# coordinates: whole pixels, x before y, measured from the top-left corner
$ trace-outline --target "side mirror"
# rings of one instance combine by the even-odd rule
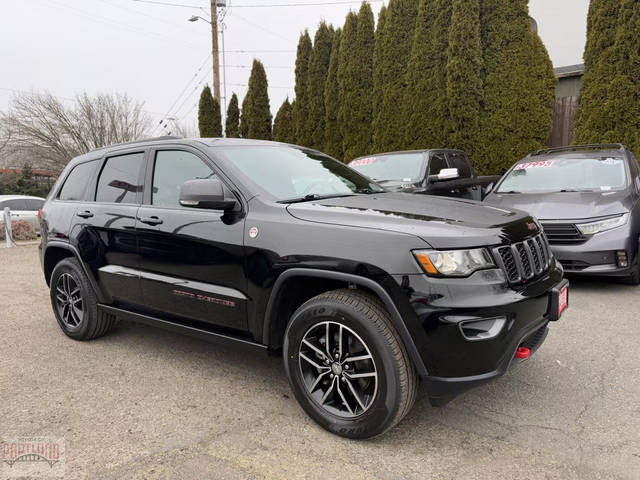
[[[429,182],[437,182],[451,180],[459,178],[459,172],[457,168],[447,168],[445,169],[441,169],[437,175],[429,175]]]
[[[234,198],[230,198],[225,196],[224,188],[222,182],[218,179],[215,178],[211,179],[199,179],[186,181],[181,187],[180,191],[179,200],[180,205],[186,207],[218,210],[229,211],[236,207],[238,201]]]

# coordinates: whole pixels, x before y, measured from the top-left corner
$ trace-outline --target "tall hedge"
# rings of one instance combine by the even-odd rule
[[[270,140],[272,137],[272,119],[268,94],[268,84],[265,70],[263,64],[259,61],[254,59],[250,76],[248,90],[243,103],[243,109],[241,117],[241,131],[246,132],[246,138]]]
[[[339,115],[343,139],[344,161],[348,161],[357,156],[369,153],[372,147],[372,131],[373,107],[370,97],[373,87],[373,57],[375,41],[375,25],[373,13],[370,6],[367,2],[363,2],[357,15],[353,11],[347,15],[340,46],[340,54],[338,70],[338,78],[341,103]]]
[[[575,143],[622,142],[640,155],[640,34],[640,6],[636,0],[592,0],[589,11],[587,30],[587,42],[584,55],[585,63],[585,72],[576,122]]]
[[[295,128],[295,139],[297,144],[307,146],[311,145],[311,134],[306,130],[309,109],[307,100],[309,59],[312,51],[312,43],[307,29],[301,35],[298,43],[295,67],[295,90],[296,98],[294,114]]]
[[[334,34],[334,30],[323,21],[320,24],[316,32],[314,39],[313,47],[310,55],[307,78],[307,92],[306,97],[308,112],[305,131],[310,135],[311,143],[307,146],[317,149],[322,149],[324,144],[325,126],[325,111],[324,90],[327,78]]]
[[[294,130],[292,106],[287,97],[279,109],[274,119],[273,132],[273,140],[288,143],[293,143]]]
[[[328,154],[338,159],[343,159],[343,141],[339,119],[339,113],[341,101],[339,92],[338,75],[338,63],[339,59],[342,29],[338,28],[335,32],[333,41],[328,73],[324,91],[325,113],[325,130],[323,151]]]
[[[200,97],[198,111],[198,123],[200,136],[204,138],[217,137],[222,137],[222,128],[220,106],[218,102],[213,98],[210,87],[208,85],[203,88]]]
[[[383,58],[380,66],[383,79],[382,87],[382,101],[375,124],[374,140],[375,150],[380,151],[398,150],[406,147],[401,133],[404,129],[407,121],[402,108],[406,93],[407,81],[406,73],[410,58],[414,35],[414,29],[419,3],[415,0],[389,0],[382,39]]]
[[[556,81],[550,59],[537,33],[532,32],[528,13],[527,0],[483,0],[481,8],[481,35],[484,55],[483,60],[485,74],[484,83],[484,106],[481,118],[482,135],[475,154],[475,165],[481,173],[502,173],[516,160],[543,146],[551,134],[555,85]]]
[[[240,119],[240,115],[238,99],[237,95],[233,93],[228,105],[227,112],[225,127],[225,136],[228,138],[238,138],[240,135],[240,130],[239,125]]]
[[[479,124],[483,93],[482,70],[482,47],[480,37],[480,9],[479,0],[454,0],[452,7],[451,25],[449,29],[449,46],[447,52],[446,77],[446,91],[448,99],[448,113],[450,125],[450,134],[448,146],[464,150],[473,158],[476,144],[480,137]]]
[[[447,89],[447,71],[449,36],[449,26],[451,22],[451,3],[438,0],[421,0],[419,5],[406,78],[407,85],[403,102],[404,127],[401,131],[404,135],[404,148],[422,149],[429,148],[442,148],[448,146],[451,127],[449,113],[449,99]],[[456,54],[460,52],[450,52],[453,60]],[[382,149],[391,145],[383,144]],[[454,59],[452,67],[457,64]]]
[[[382,38],[385,25],[387,8],[383,4],[379,12],[375,35],[374,60],[374,76],[373,99],[373,123],[372,127],[374,134],[380,127],[380,116],[384,86],[384,79],[382,65],[384,54]]]

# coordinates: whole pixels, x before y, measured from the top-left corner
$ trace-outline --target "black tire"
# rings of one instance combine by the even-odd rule
[[[353,289],[341,289],[320,294],[301,305],[293,315],[286,330],[283,348],[283,357],[286,374],[297,399],[307,414],[328,431],[347,438],[362,439],[380,435],[394,426],[409,412],[416,398],[418,385],[418,379],[413,365],[386,309],[376,296]],[[309,376],[303,373],[304,366],[318,372],[323,371],[310,366],[301,357],[302,340],[311,338],[306,335],[325,324],[333,325],[333,329],[351,332],[352,337],[348,337],[347,344],[352,345],[361,340],[372,358],[368,368],[377,371],[375,392],[358,396],[369,399],[369,404],[358,414],[358,403],[355,396],[347,399],[340,393],[342,399],[356,406],[346,419],[347,412],[335,412],[327,409],[347,408],[335,401],[333,406],[319,403],[318,398],[330,388],[323,389],[322,383],[315,389],[316,398],[309,391]],[[336,384],[348,392],[346,384],[340,373],[335,375]],[[335,337],[327,334],[325,344]],[[361,385],[362,378],[355,380],[357,388]],[[355,364],[350,367],[353,373],[357,373]],[[344,372],[349,373],[347,362]],[[331,367],[328,374],[335,374]],[[347,345],[347,356],[351,354]],[[321,358],[314,348],[317,357]]]
[[[114,316],[104,314],[99,311],[97,299],[89,280],[75,258],[65,258],[57,264],[53,270],[50,282],[50,296],[55,317],[61,329],[67,336],[76,340],[90,340],[102,336],[113,327],[115,320]],[[77,308],[73,309],[60,299],[70,302],[69,296],[64,294],[65,282],[73,286],[69,290],[76,293],[71,297]],[[82,315],[77,314],[79,308]]]
[[[630,275],[625,278],[624,281],[626,284],[636,286],[640,285],[640,259],[638,259],[635,266],[631,269]]]

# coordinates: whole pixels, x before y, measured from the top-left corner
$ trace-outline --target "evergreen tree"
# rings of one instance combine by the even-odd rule
[[[300,37],[297,49],[297,54],[295,68],[295,83],[296,103],[294,112],[295,126],[295,142],[300,145],[305,146],[309,146],[312,142],[310,132],[306,130],[309,112],[307,96],[309,59],[312,51],[312,43],[307,29]]]
[[[383,76],[382,63],[384,56],[383,43],[382,39],[386,18],[387,7],[383,5],[379,13],[375,36],[374,57],[374,76],[373,99],[373,123],[372,128],[374,137],[379,128],[383,92]]]
[[[341,104],[339,117],[342,131],[345,162],[371,151],[372,137],[373,106],[371,102],[370,95],[373,89],[373,58],[375,39],[374,17],[370,6],[367,2],[363,2],[358,14],[350,12],[346,21],[341,41],[338,74]]]
[[[480,114],[483,92],[481,75],[482,71],[482,49],[480,35],[480,9],[479,0],[454,0],[452,7],[451,25],[449,31],[449,46],[447,52],[448,61],[446,68],[448,107],[448,113],[450,124],[450,138],[448,143],[450,147],[464,150],[473,158],[475,146],[480,137],[479,126]]]
[[[198,116],[198,120],[200,136],[204,138],[211,137],[222,137],[222,125],[220,107],[218,101],[213,98],[211,91],[208,85],[202,90],[199,102]]]
[[[414,37],[414,29],[419,3],[415,0],[390,0],[388,5],[382,38],[383,57],[380,65],[382,78],[382,98],[374,136],[375,149],[379,151],[387,151],[403,149],[405,145],[402,136],[407,120],[401,107],[406,94],[407,79],[406,75]]]
[[[287,97],[279,109],[275,117],[273,128],[273,140],[288,143],[293,143],[293,130],[294,126],[293,123],[292,106]]]
[[[341,132],[341,126],[339,122],[340,98],[338,79],[338,68],[342,30],[339,27],[335,32],[328,73],[324,91],[325,111],[325,129],[324,146],[323,151],[337,159],[343,159],[343,140]]]
[[[316,149],[322,149],[324,143],[325,125],[325,115],[324,92],[329,66],[334,32],[332,27],[330,27],[323,21],[316,32],[312,51],[310,55],[307,80],[307,91],[306,96],[308,111],[305,130],[310,136],[311,142],[309,146]]]
[[[263,64],[259,61],[254,59],[250,76],[248,90],[243,103],[243,110],[241,116],[241,132],[246,133],[246,138],[269,140],[272,138],[272,116],[270,111],[270,107],[268,93],[268,84],[265,70]]]
[[[225,134],[227,138],[238,138],[240,135],[240,130],[239,125],[240,119],[240,115],[238,99],[237,95],[233,93],[228,105],[225,128]]]
[[[248,117],[247,117],[249,110],[249,103],[250,99],[246,93],[242,103],[242,108],[240,113],[239,124],[239,133],[241,138],[248,138]]]
[[[502,173],[515,161],[544,145],[551,133],[555,85],[556,83],[550,59],[537,33],[532,32],[528,13],[527,0],[483,0],[481,11],[481,35],[483,47],[484,81],[484,106],[481,118],[482,136],[476,151],[476,166],[481,173]]]
[[[640,155],[640,38],[637,34],[640,30],[640,8],[637,1],[629,0],[592,0],[588,18],[587,41],[585,52],[585,72],[576,122],[576,143],[621,142]]]
[[[449,97],[447,91],[447,69],[449,38],[449,28],[451,21],[451,2],[436,0],[420,0],[409,62],[407,69],[405,97],[403,99],[403,116],[405,120],[404,130],[400,126],[398,132],[404,132],[405,143],[403,148],[425,149],[430,148],[442,148],[448,146],[450,129],[449,108]],[[391,145],[379,144],[380,149],[398,149],[397,143]],[[454,62],[452,67],[458,63]]]

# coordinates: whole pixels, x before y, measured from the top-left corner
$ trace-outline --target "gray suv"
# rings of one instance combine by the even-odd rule
[[[624,277],[632,284],[640,284],[639,240],[640,236],[640,167],[632,152],[621,144],[575,146],[540,150],[517,162],[503,177],[484,202],[499,207],[521,209],[537,217],[543,227],[553,251],[567,273]]]

